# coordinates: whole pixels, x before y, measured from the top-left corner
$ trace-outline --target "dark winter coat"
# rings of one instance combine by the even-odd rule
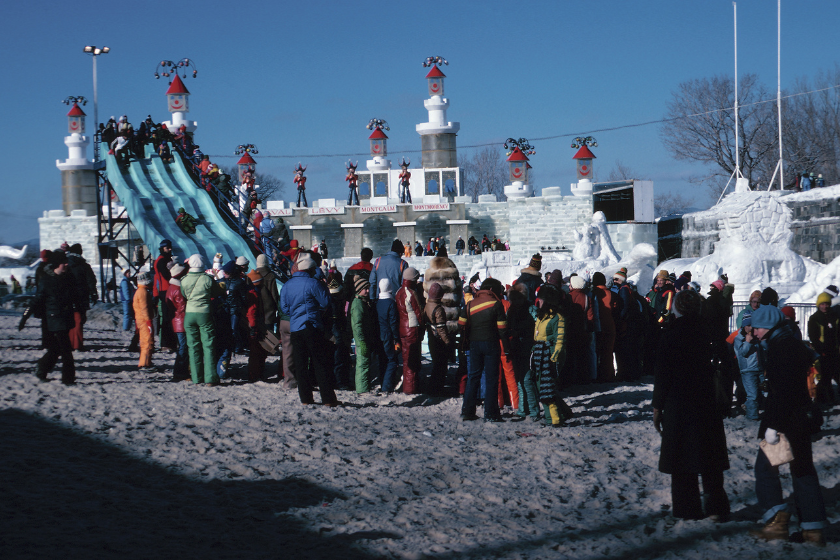
[[[766,429],[771,428],[786,435],[790,442],[795,457],[802,457],[810,453],[803,444],[810,443],[810,433],[807,428],[806,408],[811,402],[807,385],[807,373],[813,359],[813,354],[804,344],[794,336],[789,326],[783,323],[768,332],[764,339],[767,344],[766,353],[761,349],[768,387],[768,395],[765,401],[765,410],[759,430],[759,438],[763,437]]]
[[[699,317],[681,317],[674,320],[661,334],[655,366],[655,383],[652,403],[653,407],[662,411],[663,429],[659,466],[660,471],[667,474],[720,472],[729,468],[728,456],[723,421],[715,406],[714,371],[709,341]]]
[[[39,283],[37,292],[32,304],[33,309],[43,309],[43,320],[48,331],[53,332],[71,330],[75,325],[73,312],[76,304],[75,285],[73,277],[66,271],[62,274],[55,274],[53,267],[47,265]]]
[[[78,310],[83,311],[90,309],[90,304],[98,301],[97,284],[96,278],[90,266],[83,257],[69,252],[66,270],[73,280],[75,293],[77,300]]]
[[[276,279],[276,275],[267,267],[261,267],[256,269],[263,278],[262,282],[263,286],[262,290],[260,291],[262,300],[262,306],[264,310],[264,323],[267,327],[276,323],[276,315],[279,302],[279,294]]]
[[[528,290],[528,302],[530,305],[534,305],[536,298],[536,291],[543,283],[543,281],[538,270],[527,267],[523,269],[522,268],[520,277],[513,284],[524,284]]]

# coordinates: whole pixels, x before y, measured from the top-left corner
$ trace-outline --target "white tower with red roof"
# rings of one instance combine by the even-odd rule
[[[168,109],[172,114],[172,120],[163,122],[172,134],[176,134],[181,125],[185,125],[187,132],[193,133],[197,127],[197,122],[186,120],[186,114],[189,110],[189,97],[190,93],[179,76],[175,71],[171,84],[166,92]]]
[[[422,168],[457,168],[456,135],[460,128],[460,123],[447,121],[447,110],[449,106],[449,100],[443,97],[445,75],[438,66],[439,61],[432,61],[430,70],[426,76],[430,98],[424,101],[424,105],[428,112],[429,118],[428,122],[416,124],[416,131],[421,136],[422,156]]]
[[[367,169],[372,172],[388,172],[391,168],[391,161],[385,157],[387,154],[387,142],[388,138],[379,125],[374,125],[373,131],[369,137],[370,143],[370,151],[372,159],[366,161]]]
[[[578,182],[571,184],[571,191],[574,196],[588,196],[592,194],[592,189],[593,167],[592,160],[596,158],[585,142],[572,158],[576,160]]]
[[[87,147],[90,142],[90,137],[84,135],[85,129],[85,114],[75,101],[67,115],[68,121],[68,135],[64,142],[69,149],[68,157],[65,161],[57,160],[56,165],[62,174],[62,188],[63,208],[66,214],[70,215],[73,210],[85,210],[89,216],[97,215],[96,190],[96,178],[93,161],[86,158]]]
[[[529,159],[519,146],[515,146],[507,159],[509,166],[509,176],[511,184],[504,187],[504,193],[508,199],[515,198],[526,198],[532,196],[533,192],[533,188],[528,184],[528,169],[530,169]]]

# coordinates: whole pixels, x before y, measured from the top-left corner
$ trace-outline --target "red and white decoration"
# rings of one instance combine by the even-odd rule
[[[530,167],[528,158],[517,145],[515,146],[507,159],[509,166],[509,177],[511,184],[504,187],[504,192],[508,199],[513,198],[525,198],[531,196],[533,190],[528,183],[528,170]]]
[[[426,77],[428,84],[428,91],[430,98],[424,101],[424,105],[429,113],[429,121],[426,123],[416,124],[416,130],[421,136],[432,134],[451,133],[453,134],[458,132],[460,128],[460,123],[448,122],[446,114],[449,104],[449,100],[443,97],[444,91],[444,82],[445,74],[441,71],[437,65],[433,65]]]
[[[578,182],[571,185],[572,194],[576,196],[588,196],[592,194],[593,166],[593,161],[596,157],[585,143],[579,149],[572,158],[576,160],[577,174]]]
[[[86,152],[90,139],[84,135],[85,129],[85,119],[86,115],[78,105],[74,103],[71,109],[67,114],[68,122],[68,135],[65,139],[65,143],[68,148],[68,159],[63,162],[57,160],[56,165],[61,171],[68,170],[93,169],[92,161],[86,160]]]
[[[173,135],[180,127],[185,124],[187,132],[194,132],[197,127],[197,122],[186,120],[186,113],[189,112],[189,97],[190,93],[184,84],[177,72],[175,72],[171,84],[166,92],[167,102],[167,110],[172,113],[172,120],[164,123]]]

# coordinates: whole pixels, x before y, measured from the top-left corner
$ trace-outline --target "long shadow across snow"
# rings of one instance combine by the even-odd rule
[[[205,482],[170,471],[160,465],[129,454],[119,448],[44,419],[16,410],[0,410],[0,558],[124,559],[143,558],[337,558],[350,559],[377,558],[355,541],[400,537],[393,534],[372,531],[328,537],[319,536],[318,527],[308,527],[295,518],[283,513],[292,508],[307,507],[343,498],[342,494],[294,477],[276,481],[214,480]]]

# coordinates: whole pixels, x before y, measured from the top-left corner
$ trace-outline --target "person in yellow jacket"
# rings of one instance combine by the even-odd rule
[[[149,373],[156,371],[152,364],[152,357],[154,342],[152,330],[153,300],[151,292],[152,276],[147,272],[143,272],[137,275],[138,288],[133,297],[133,306],[136,326],[139,336],[140,355],[138,365],[140,372]]]
[[[536,305],[530,308],[535,320],[534,335],[534,345],[532,349],[531,368],[538,380],[539,388],[539,400],[543,403],[545,411],[545,424],[558,428],[564,426],[566,420],[572,416],[571,410],[559,395],[560,388],[559,373],[565,362],[566,356],[565,333],[565,318],[561,311],[563,293],[552,285],[544,284],[538,290]]]

